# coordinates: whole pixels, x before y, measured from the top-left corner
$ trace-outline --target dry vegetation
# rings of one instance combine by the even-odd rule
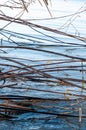
[[[36,1],[34,0],[25,1],[23,0],[10,0],[5,2],[5,3],[0,5],[0,7],[14,9],[22,9],[21,13],[14,17],[8,16],[1,10],[0,11],[0,20],[6,21],[8,22],[5,26],[0,29],[0,35],[5,37],[8,40],[1,39],[0,48],[0,53],[5,55],[0,55],[0,92],[1,90],[0,97],[0,115],[1,119],[4,118],[10,118],[14,117],[15,118],[17,113],[31,112],[36,113],[49,114],[57,116],[60,116],[79,117],[79,121],[81,122],[81,117],[86,118],[86,116],[82,114],[82,109],[86,110],[84,106],[85,106],[86,94],[86,88],[85,86],[86,82],[85,78],[86,68],[86,58],[83,58],[76,56],[69,55],[44,49],[35,47],[29,46],[29,44],[32,40],[33,43],[37,42],[41,42],[40,41],[40,37],[34,40],[34,36],[32,37],[26,35],[18,32],[15,32],[7,30],[5,28],[12,23],[15,23],[21,25],[27,26],[34,29],[41,29],[41,33],[43,31],[50,32],[54,34],[57,34],[71,38],[77,39],[85,44],[71,43],[67,43],[63,41],[59,41],[65,44],[62,46],[66,46],[85,47],[86,38],[79,35],[70,34],[57,29],[50,28],[46,26],[43,26],[30,22],[27,20],[22,19],[22,14],[23,16],[24,12],[28,12],[29,5],[34,2]],[[9,54],[8,50],[17,50],[17,49],[31,51],[39,52],[45,54],[51,55],[52,56],[54,55],[58,57],[58,56],[62,57],[60,59],[44,60],[30,60],[26,58],[21,58],[6,56],[5,54]],[[33,92],[33,95],[36,92],[44,93],[45,95],[49,94],[47,95],[53,94],[53,97],[48,96],[50,97],[45,96],[45,98],[42,96],[28,96],[30,92]],[[50,15],[51,15],[51,13],[48,7],[48,3],[51,1],[45,0],[38,0],[41,5],[44,1],[44,3]],[[11,37],[18,38],[22,41],[23,40],[21,39],[29,41],[28,42],[24,47],[24,43],[15,41]],[[84,12],[86,12],[86,10],[85,9],[73,14],[69,16],[71,16],[80,14]],[[81,78],[75,77],[76,73],[81,76]],[[71,71],[73,73],[73,77],[69,76]],[[60,76],[60,75],[63,71],[65,76]],[[57,91],[53,90],[54,87],[57,87]],[[82,102],[84,108],[80,107]],[[63,106],[60,106],[61,101],[63,104]],[[9,41],[9,45],[6,45],[5,42],[8,43]],[[74,87],[76,89],[75,90],[70,88]],[[58,113],[59,109],[63,110]],[[2,91],[6,89],[5,93]],[[51,19],[55,19],[52,16]],[[48,40],[43,38],[42,40]],[[64,91],[62,91],[62,88],[64,88]],[[11,94],[9,94],[9,91],[11,91]],[[62,16],[65,17],[70,17],[68,16]],[[33,87],[36,85],[38,87]],[[45,89],[45,85],[46,87],[48,89]],[[65,104],[67,104],[67,108]],[[55,40],[54,36],[53,39]]]

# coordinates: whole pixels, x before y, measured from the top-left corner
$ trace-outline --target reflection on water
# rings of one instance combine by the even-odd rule
[[[77,124],[78,120],[77,118],[72,119],[70,118],[63,119],[65,118],[56,118],[52,117],[51,119],[45,119],[47,120],[43,119],[45,120],[42,119],[38,120],[32,119],[28,120],[30,119],[18,121],[1,121],[0,124],[0,129],[2,130],[3,128],[3,130],[7,129],[8,130],[13,130],[11,129],[16,130],[16,129],[19,130],[23,130],[21,129],[25,130],[29,130],[27,129],[32,130],[43,130],[41,129],[46,130],[65,130],[70,128],[70,130],[76,129],[77,130],[85,130],[86,126],[85,118],[84,120],[83,118],[82,126],[79,126],[78,122]]]

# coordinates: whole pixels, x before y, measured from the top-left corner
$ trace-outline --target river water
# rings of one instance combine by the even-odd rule
[[[2,56],[14,58],[20,58],[17,60],[24,64],[32,66],[38,70],[42,70],[42,72],[47,72],[53,67],[64,68],[64,66],[81,66],[82,70],[82,63],[80,58],[86,58],[86,4],[86,0],[54,0],[49,3],[49,7],[52,17],[51,17],[44,4],[41,6],[38,2],[32,3],[27,14],[26,11],[22,17],[23,19],[27,19],[29,22],[45,27],[52,28],[53,31],[48,31],[48,30],[31,26],[26,26],[15,23],[12,23],[7,26],[8,22],[0,20],[0,28],[5,28],[0,32],[1,44],[3,46],[9,45],[8,46],[12,45],[16,46],[16,42],[20,47],[22,46],[34,48],[36,49],[50,51],[49,53],[32,49],[24,49],[4,48],[0,52],[0,63],[14,65],[14,62],[1,58]],[[15,118],[8,120],[0,120],[0,130],[70,130],[86,130],[86,118],[82,118],[82,120],[80,123],[78,117],[66,117],[49,114],[41,114],[30,112],[20,114]],[[27,89],[18,90],[18,89],[13,90],[12,88],[0,88],[0,94],[2,95],[6,94],[11,95],[11,94],[15,95],[35,97],[50,98],[55,98],[64,99],[65,95],[60,93],[51,93],[48,91],[59,92],[65,92],[69,91],[73,94],[81,94],[81,88],[68,86],[60,84],[46,83],[28,81],[24,82],[19,79],[18,87],[22,86],[23,87],[27,87]],[[35,108],[38,109],[43,110],[43,107],[47,108],[50,113],[53,107],[53,112],[61,113],[68,112],[68,109],[73,106],[74,111],[72,110],[74,114],[79,114],[79,112],[76,112],[76,108],[78,109],[83,106],[83,115],[85,115],[86,102],[82,100],[78,103],[80,103],[77,108],[78,100],[75,102],[71,102],[69,103],[65,101],[57,102],[50,101],[46,102],[39,102],[38,104],[34,102],[33,106],[41,104],[39,108]],[[83,72],[78,71],[74,68],[75,70],[54,71],[49,71],[51,72],[47,73],[57,77],[64,78],[71,78],[76,79],[74,78],[82,79]],[[80,40],[76,38],[58,33],[54,31],[54,29],[65,32],[68,34],[76,35],[77,37],[80,36],[84,40]],[[86,78],[86,62],[83,62],[84,68],[84,81]],[[10,12],[10,16],[13,15],[15,16],[20,10],[17,11],[13,10]],[[5,70],[12,69],[7,66],[0,66],[0,69]],[[11,9],[7,11],[2,8],[2,9],[8,16]],[[76,99],[76,96],[67,96],[67,98]],[[13,83],[13,81],[6,80],[6,84]],[[78,81],[77,85],[82,85],[82,83]],[[34,89],[40,89],[45,91],[38,91]],[[43,66],[36,66],[41,64],[46,64]],[[52,54],[52,52],[59,53],[57,54]],[[83,94],[86,94],[85,89]],[[0,85],[3,84],[1,80]],[[3,53],[4,50],[7,53]]]

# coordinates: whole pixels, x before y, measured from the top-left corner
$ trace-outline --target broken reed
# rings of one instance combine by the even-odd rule
[[[54,98],[47,98],[37,97],[31,96],[33,97],[27,96],[23,96],[9,95],[5,94],[0,96],[0,101],[3,103],[0,103],[0,117],[4,119],[16,118],[18,114],[29,112],[58,116],[63,117],[78,117],[80,122],[82,118],[86,118],[86,116],[85,115],[81,115],[81,110],[80,106],[82,102],[85,102],[86,98],[86,88],[82,86],[83,82],[85,87],[86,80],[81,78],[82,79],[73,77],[75,78],[66,77],[62,77],[55,75],[52,74],[52,72],[59,72],[66,71],[67,73],[70,71],[79,72],[84,76],[83,72],[85,72],[86,65],[84,64],[86,60],[85,58],[81,58],[73,56],[68,56],[63,54],[45,50],[35,48],[20,46],[5,46],[1,45],[0,48],[1,48],[3,53],[3,48],[21,49],[25,49],[29,50],[38,51],[50,54],[57,55],[61,55],[67,58],[63,59],[65,58],[58,60],[60,59],[46,60],[32,60],[20,58],[14,58],[10,57],[0,56],[0,70],[1,68],[0,75],[0,89],[6,88],[11,89],[14,91],[16,90],[16,92],[20,90],[33,91],[33,95],[34,94],[36,90],[39,94],[39,92],[44,92],[47,96],[47,93],[50,94],[58,95],[58,98],[52,99]],[[44,86],[46,86],[47,90],[42,88],[34,88],[34,86],[30,86],[26,84],[26,88],[25,86],[23,87],[19,85],[20,81],[27,82],[38,83],[38,87],[40,83],[44,83]],[[66,106],[62,107],[63,111],[64,112],[60,113],[53,111],[53,108],[60,109],[60,105],[58,103],[61,102],[71,102],[69,107],[67,107],[67,111],[65,112],[64,110]],[[49,86],[54,87],[61,88],[60,91],[57,91],[49,90]],[[46,105],[46,101],[48,104],[50,103],[51,112],[47,110],[49,106]],[[65,89],[63,93],[61,86],[66,86],[66,92]],[[55,106],[51,106],[52,103],[58,104],[59,108]],[[71,90],[70,87],[74,87],[79,89],[77,90]],[[76,107],[73,108],[72,105],[75,101]],[[83,62],[83,67],[81,63],[81,62]],[[79,115],[77,114],[73,114],[75,113],[79,113]],[[81,92],[82,90],[83,88],[83,93]],[[6,82],[9,81],[9,84]],[[39,110],[42,109],[42,111]],[[45,107],[44,105],[45,102]]]
[[[3,81],[1,85],[0,86],[2,88],[7,87],[11,87],[12,89],[12,84],[14,89],[15,88],[20,88],[22,87],[14,87],[14,86],[18,84],[16,79],[22,80],[25,81],[39,82],[37,83],[41,82],[45,83],[47,86],[47,83],[52,83],[56,85],[58,88],[60,85],[65,86],[72,86],[81,89],[83,89],[85,92],[86,88],[84,87],[82,87],[82,82],[86,83],[86,81],[84,78],[83,80],[79,78],[61,77],[57,75],[57,76],[52,74],[52,72],[59,72],[66,71],[66,72],[70,71],[74,71],[74,73],[79,72],[86,71],[85,69],[82,70],[80,65],[72,65],[69,63],[74,63],[74,62],[78,63],[81,61],[79,60],[69,60],[69,59],[66,61],[63,60],[59,62],[55,61],[57,62],[50,61],[52,62],[48,64],[46,64],[46,62],[42,64],[36,64],[38,63],[34,61],[35,65],[31,65],[29,62],[30,65],[28,65],[24,64],[24,63],[26,59],[23,59],[23,62],[20,61],[20,59],[16,59],[9,57],[0,56],[0,58],[2,62],[4,61],[8,62],[6,61],[12,62],[7,64],[6,63],[0,64],[1,68],[2,69],[0,73],[0,77],[1,81]],[[38,90],[36,91],[41,91],[53,93],[65,94],[65,92],[55,92],[47,90],[48,91],[44,90],[37,89]],[[76,96],[86,97],[84,96],[86,95],[75,94],[68,92],[67,95]],[[9,84],[5,84],[8,79],[9,79],[10,83],[13,79],[14,83],[7,85]],[[66,63],[70,65],[64,66],[64,65]],[[83,65],[84,69],[86,66],[86,65]],[[56,65],[60,64],[60,66],[59,67]],[[6,72],[5,68],[8,68]],[[36,89],[32,88],[32,90],[36,90]],[[22,88],[24,89],[26,89],[27,88]],[[42,62],[41,60],[40,62]],[[42,66],[42,70],[41,68]]]
[[[61,116],[61,117],[65,116],[70,117],[78,117],[80,121],[82,117],[83,118],[86,118],[85,115],[81,117],[79,117],[79,115],[72,114],[71,112],[75,113],[78,112],[78,104],[85,101],[86,100],[86,96],[85,93],[86,89],[85,87],[83,88],[84,94],[82,92],[80,95],[80,93],[82,89],[82,79],[74,78],[63,78],[59,76],[54,75],[53,76],[51,72],[60,72],[64,71],[68,72],[69,71],[73,71],[77,72],[86,71],[84,68],[86,67],[86,65],[84,65],[85,60],[81,59],[74,57],[74,59],[69,58],[71,59],[50,60],[52,61],[44,60],[45,61],[39,60],[37,61],[19,58],[14,58],[10,57],[0,56],[1,61],[0,66],[1,71],[0,74],[0,83],[1,81],[0,89],[7,88],[9,88],[13,90],[11,91],[20,90],[24,90],[33,91],[33,94],[36,90],[39,94],[39,92],[43,92],[47,94],[58,94],[58,98],[52,99],[54,98],[49,98],[33,97],[25,96],[7,95],[1,95],[0,98],[1,103],[0,106],[1,119],[3,118],[5,119],[16,118],[16,114],[29,112],[45,114],[57,116]],[[57,104],[60,102],[71,102],[70,106],[71,104],[75,102],[77,105],[75,110],[71,111],[72,107],[68,107],[67,110],[69,109],[69,111],[61,113],[55,112],[53,110],[53,106],[51,106],[51,102]],[[20,81],[29,82],[41,83],[45,83],[47,90],[45,90],[42,88],[36,88],[28,86],[29,87],[23,87],[18,85]],[[66,91],[62,92],[62,89],[59,91],[48,90],[51,83],[53,84],[52,87],[56,86],[57,87],[65,86],[67,87]],[[48,106],[44,105],[40,104],[40,101],[42,104],[42,102],[46,104],[47,101],[48,105],[49,105],[50,102],[51,112],[48,111]],[[73,91],[68,89],[70,86],[78,88],[80,90],[75,90]],[[3,48],[15,48],[15,46],[1,46],[1,50]],[[23,48],[21,47],[17,47],[20,49],[31,49],[27,47]],[[82,60],[84,60],[83,61],[83,70],[81,64]],[[74,65],[73,63],[80,63],[79,65]],[[59,98],[59,96],[60,95],[64,98]],[[50,53],[46,51],[42,51],[48,53]],[[26,61],[28,61],[28,64],[26,64]],[[65,107],[64,107],[60,109],[65,109]],[[86,83],[86,82],[84,79],[84,83]],[[9,84],[6,82],[9,81]],[[33,103],[38,103],[38,105],[36,104]],[[31,64],[34,63],[34,65]],[[42,109],[42,111],[39,110]],[[46,110],[46,112],[43,111]],[[38,50],[37,48],[36,51]],[[67,64],[66,66],[64,65]],[[49,83],[49,87],[48,85]]]
[[[38,113],[58,116],[75,117],[79,117],[79,121],[81,121],[81,117],[86,118],[85,114],[84,117],[81,112],[82,110],[83,109],[77,106],[86,100],[86,90],[85,85],[86,81],[84,77],[84,74],[86,66],[84,63],[86,62],[86,58],[81,58],[76,56],[72,56],[64,54],[61,53],[43,49],[30,47],[26,46],[19,46],[19,43],[16,42],[6,35],[7,33],[15,35],[14,37],[18,37],[17,36],[21,39],[24,39],[29,37],[25,35],[20,33],[12,32],[4,29],[13,22],[22,25],[24,25],[36,30],[37,29],[45,30],[47,32],[45,33],[50,32],[64,36],[65,36],[76,39],[85,43],[86,39],[84,37],[78,36],[64,32],[51,28],[44,26],[39,25],[20,18],[7,16],[2,13],[0,15],[0,19],[9,22],[7,25],[0,29],[1,33],[1,35],[7,38],[11,45],[9,46],[5,46],[3,45],[3,41],[1,38],[1,44],[0,49],[1,53],[9,53],[3,50],[6,48],[17,49],[25,49],[40,52],[41,52],[64,57],[59,61],[58,59],[52,60],[48,62],[48,60],[42,61],[43,60],[37,61],[32,61],[28,60],[29,59],[14,58],[10,57],[0,56],[0,87],[1,91],[4,88],[9,88],[13,90],[11,91],[25,89],[29,91],[32,90],[34,94],[36,92],[34,91],[43,92],[47,95],[48,92],[48,94],[52,94],[59,95],[57,96],[59,97],[54,99],[52,98],[48,98],[24,96],[9,95],[5,94],[6,95],[0,95],[0,102],[1,100],[0,107],[0,116],[5,118],[9,118],[16,117],[12,114],[14,114],[29,112]],[[74,78],[68,77],[62,77],[55,75],[52,74],[52,72],[63,72],[61,71],[65,71],[67,72],[72,71],[76,73],[77,72],[82,72],[82,77],[81,79],[74,76]],[[65,112],[60,113],[56,112],[53,111],[53,107],[54,107],[58,108],[56,105],[60,102],[63,102],[70,103],[70,107],[66,107],[67,111]],[[42,88],[34,88],[34,86],[30,86],[26,84],[27,87],[18,86],[20,81],[26,82],[39,83],[44,83],[44,86],[46,86],[47,90]],[[67,45],[71,45],[84,47],[86,46],[85,44],[71,43],[67,43],[63,41],[61,41],[50,36],[53,42],[58,43],[62,43]],[[23,7],[25,11],[28,11],[26,4],[23,0],[22,1],[22,6],[21,6],[17,8],[21,8]],[[59,91],[57,91],[49,90],[49,87],[54,87],[61,88]],[[39,37],[35,40],[29,38],[28,41],[39,42]],[[48,111],[48,107],[46,104],[46,102],[50,104],[51,110],[52,111]],[[61,109],[65,110],[65,105],[64,107],[60,107],[60,105],[58,105],[60,110]],[[71,63],[79,63],[81,64],[79,65],[71,65]],[[71,112],[79,112],[79,115],[76,115]],[[48,7],[48,1],[44,1],[46,6]],[[77,12],[77,14],[85,12],[86,10],[82,10],[81,12]],[[72,106],[75,101],[75,105],[76,104],[75,108],[72,108]],[[75,90],[71,90],[70,87],[75,87],[75,89]],[[67,88],[63,91],[62,91],[62,87],[63,87]],[[42,105],[39,103],[45,103],[45,105],[46,106]],[[55,106],[51,106],[52,105],[55,101]],[[28,64],[26,64],[27,59],[28,61]],[[47,8],[50,14],[51,14],[48,8]],[[47,40],[42,38],[41,40]],[[32,62],[34,62],[34,65],[32,65]],[[7,6],[8,5],[4,5],[4,7]],[[64,58],[67,58],[66,61]],[[63,64],[67,64],[66,66]],[[7,81],[9,81],[9,85],[8,83]],[[55,41],[53,41],[54,38]],[[42,109],[42,111],[39,110]],[[59,63],[59,68],[58,66]],[[76,88],[78,89],[77,91]],[[83,89],[83,94],[82,92]]]

